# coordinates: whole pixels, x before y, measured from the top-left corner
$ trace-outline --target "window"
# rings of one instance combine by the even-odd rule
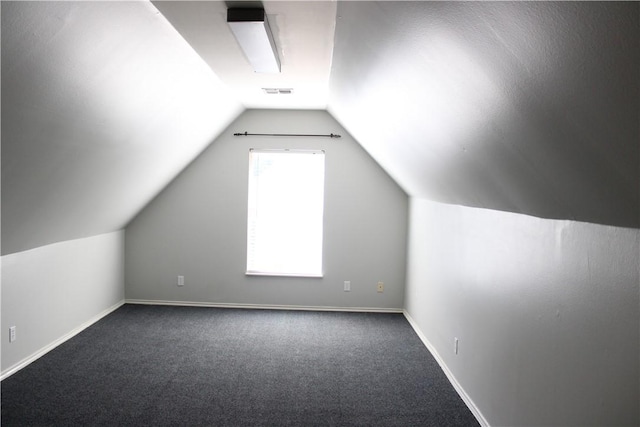
[[[324,198],[324,151],[284,150],[250,150],[248,214],[247,274],[268,275],[284,275],[322,277],[323,210]]]

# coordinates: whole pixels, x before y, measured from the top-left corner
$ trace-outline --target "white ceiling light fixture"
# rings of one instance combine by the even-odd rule
[[[246,8],[227,9],[227,21],[235,37],[253,68],[256,73],[280,73],[280,62],[277,52],[274,39],[269,26],[266,14],[264,9]]]

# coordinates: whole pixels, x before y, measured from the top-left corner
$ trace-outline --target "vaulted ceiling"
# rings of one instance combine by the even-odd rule
[[[640,2],[422,2],[314,1],[262,2],[273,28],[283,72],[274,76],[253,73],[225,22],[227,6],[249,6],[255,2],[158,2],[2,2],[2,254],[7,254],[47,244],[121,229],[246,108],[327,109],[410,195],[448,203],[510,211],[547,218],[578,220],[625,227],[640,228]],[[293,95],[265,95],[262,87],[293,87]]]

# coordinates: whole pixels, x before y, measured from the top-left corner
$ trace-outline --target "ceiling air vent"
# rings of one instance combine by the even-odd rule
[[[283,94],[292,94],[294,89],[290,88],[263,88],[261,89],[265,92],[264,93],[272,95]]]

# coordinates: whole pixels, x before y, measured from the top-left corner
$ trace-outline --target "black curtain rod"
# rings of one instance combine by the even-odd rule
[[[234,133],[234,136],[267,136],[290,137],[322,137],[337,138],[341,138],[341,135],[330,133],[332,134],[273,134],[251,133],[245,132],[243,133]]]

